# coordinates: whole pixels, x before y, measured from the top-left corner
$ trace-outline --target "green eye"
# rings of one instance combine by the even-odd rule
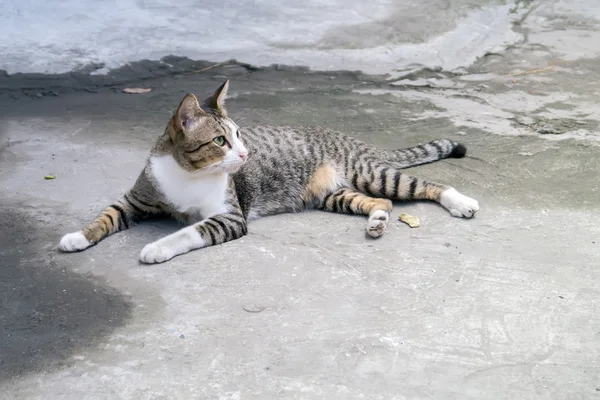
[[[213,142],[219,146],[223,146],[225,144],[226,140],[224,136],[218,136],[213,139]]]

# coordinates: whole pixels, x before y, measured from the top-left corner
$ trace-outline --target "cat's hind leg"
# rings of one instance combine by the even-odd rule
[[[371,197],[350,188],[344,187],[332,192],[325,196],[317,206],[317,208],[326,211],[341,213],[368,215],[368,219],[366,231],[368,235],[375,238],[380,236],[384,233],[390,218],[390,213],[392,209],[392,203],[389,199],[375,198]]]
[[[64,235],[60,241],[59,245],[59,249],[65,252],[73,252],[83,250],[99,242],[108,236],[115,233],[128,229],[138,221],[151,214],[155,214],[159,212],[159,208],[140,199],[131,191],[121,199],[107,207],[94,219],[82,228],[81,230]]]
[[[384,197],[394,200],[408,201],[423,200],[428,200],[437,202],[447,209],[453,217],[472,218],[479,210],[479,204],[476,200],[460,193],[453,187],[404,174],[398,168],[383,166],[368,166],[364,168],[362,173],[358,171],[353,174],[351,181],[353,186],[359,191],[377,197]]]

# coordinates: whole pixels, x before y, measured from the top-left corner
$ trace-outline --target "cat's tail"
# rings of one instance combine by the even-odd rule
[[[446,139],[438,139],[425,144],[418,145],[414,147],[388,151],[386,156],[383,161],[396,168],[402,169],[433,162],[447,158],[461,158],[465,156],[467,151],[466,147],[459,143]]]

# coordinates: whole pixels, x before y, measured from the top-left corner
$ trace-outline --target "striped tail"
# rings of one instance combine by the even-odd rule
[[[388,163],[395,168],[402,169],[433,162],[447,158],[461,158],[465,156],[467,151],[466,146],[447,139],[438,139],[425,144],[418,145],[414,147],[403,149],[388,151],[385,158],[380,161]]]

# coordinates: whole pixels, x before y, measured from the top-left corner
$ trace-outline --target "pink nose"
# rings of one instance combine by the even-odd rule
[[[248,153],[239,153],[239,157],[243,160],[241,161],[246,161],[246,160]]]

